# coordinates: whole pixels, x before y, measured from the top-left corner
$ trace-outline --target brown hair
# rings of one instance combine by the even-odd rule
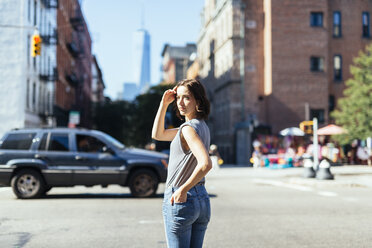
[[[182,80],[177,83],[177,87],[181,86],[185,86],[191,93],[195,99],[197,103],[197,118],[200,119],[207,119],[210,112],[210,104],[208,98],[207,98],[205,89],[201,82],[195,79],[185,79],[183,80]],[[183,119],[179,111],[177,106],[177,102],[175,101],[174,108],[175,106],[176,115],[181,119]]]

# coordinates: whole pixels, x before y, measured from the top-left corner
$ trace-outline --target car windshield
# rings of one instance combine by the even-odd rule
[[[104,137],[106,139],[113,144],[116,148],[120,149],[124,149],[125,147],[126,146],[114,138],[107,134],[103,133],[101,133]]]

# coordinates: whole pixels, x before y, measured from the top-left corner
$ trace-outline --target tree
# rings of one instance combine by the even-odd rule
[[[132,141],[133,139],[133,134],[132,127],[134,111],[135,111],[134,104],[126,101],[116,101],[112,102],[108,101],[103,104],[95,106],[94,117],[94,128],[98,130],[102,131],[112,136],[122,142],[126,145],[134,145]]]
[[[100,130],[109,134],[123,143],[128,146],[144,147],[144,146],[152,141],[151,134],[153,122],[159,106],[164,91],[175,86],[171,84],[160,84],[150,88],[146,93],[137,96],[133,102],[121,101],[108,101],[101,105],[96,105],[94,113],[94,128]],[[177,118],[172,110],[174,106],[170,105],[168,111],[171,119],[168,119],[168,124],[172,124],[175,126],[179,126],[182,122]],[[162,150],[169,146],[169,142],[157,144],[157,149]]]
[[[133,119],[133,132],[135,133],[134,142],[137,146],[144,146],[152,140],[151,135],[152,128],[154,119],[158,109],[163,94],[166,90],[175,87],[171,84],[160,84],[150,88],[147,92],[136,97],[134,102],[135,106],[135,111]],[[179,125],[180,122],[175,119],[173,114],[171,114],[171,118],[170,122],[174,125]],[[168,112],[172,112],[172,105],[170,105],[168,111]]]
[[[360,52],[358,57],[354,58],[354,65],[350,66],[350,71],[353,77],[345,82],[347,87],[344,91],[344,97],[338,100],[338,109],[333,112],[332,116],[335,120],[337,124],[347,130],[347,133],[335,138],[342,144],[350,143],[354,139],[364,140],[368,137],[372,137],[372,44],[366,47],[366,52]]]

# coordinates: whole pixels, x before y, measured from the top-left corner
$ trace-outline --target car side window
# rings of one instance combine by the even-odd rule
[[[36,135],[36,133],[10,133],[2,143],[0,147],[0,149],[5,149],[24,150],[29,150],[34,138]]]
[[[58,133],[53,134],[53,132],[50,136],[49,141],[49,143],[47,138],[46,143],[46,147],[48,147],[48,149],[46,150],[53,151],[69,151],[69,139],[68,134]]]
[[[105,148],[107,147],[105,143],[104,143],[98,139],[92,136],[86,135],[78,135],[80,134],[76,135],[77,149],[80,152],[96,153],[97,152],[104,152]]]

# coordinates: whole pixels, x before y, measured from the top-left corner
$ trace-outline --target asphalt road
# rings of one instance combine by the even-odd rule
[[[313,185],[304,185],[289,183],[288,177],[294,178],[302,173],[299,169],[290,169],[278,171],[256,170],[249,168],[226,168],[211,172],[207,179],[207,188],[211,196],[212,218],[205,239],[205,247],[316,247],[372,247],[372,188],[362,187],[349,187],[329,184]],[[130,197],[128,189],[114,186],[103,189],[96,187],[89,188],[81,187],[52,189],[46,198],[34,200],[16,200],[10,188],[0,188],[0,247],[162,247],[166,247],[161,211],[162,195],[164,185],[160,185],[157,197],[149,199],[136,199]]]

